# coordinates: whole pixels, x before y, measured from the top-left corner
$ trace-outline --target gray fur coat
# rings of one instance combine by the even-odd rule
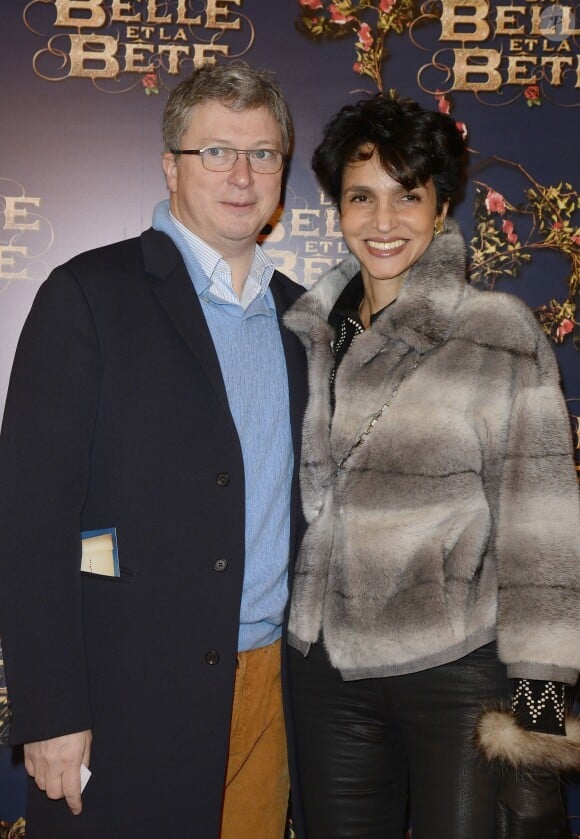
[[[331,661],[347,680],[407,673],[443,664],[497,638],[499,655],[511,676],[575,682],[580,668],[580,507],[572,454],[571,430],[553,353],[526,304],[508,294],[477,291],[465,283],[465,247],[455,221],[450,221],[409,273],[396,302],[381,313],[370,329],[355,338],[336,373],[336,411],[330,416],[329,387],[334,334],[326,319],[332,306],[359,266],[352,256],[328,273],[287,312],[284,322],[303,340],[308,352],[310,397],[304,423],[301,486],[308,527],[301,550],[292,599],[289,632],[290,643],[305,654],[322,632]]]

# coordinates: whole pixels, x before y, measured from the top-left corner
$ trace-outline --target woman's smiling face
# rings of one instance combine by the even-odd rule
[[[407,271],[425,252],[433,239],[435,222],[446,218],[447,204],[438,214],[436,190],[432,178],[422,185],[409,190],[396,181],[382,168],[376,152],[370,159],[347,164],[344,170],[340,206],[340,220],[343,237],[351,253],[359,260],[365,285],[369,282],[373,285],[389,280],[402,281]]]

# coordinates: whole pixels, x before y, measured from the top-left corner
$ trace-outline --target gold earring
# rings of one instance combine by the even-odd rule
[[[443,232],[444,224],[444,220],[442,219],[437,219],[434,226],[434,236],[438,236]]]

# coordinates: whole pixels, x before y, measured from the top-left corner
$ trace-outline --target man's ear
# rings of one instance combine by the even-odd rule
[[[178,165],[176,156],[170,152],[165,152],[162,156],[162,164],[168,187],[171,192],[176,192],[177,188],[177,171]]]

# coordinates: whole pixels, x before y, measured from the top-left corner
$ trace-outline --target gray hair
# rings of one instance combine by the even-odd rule
[[[234,64],[206,64],[194,70],[192,74],[177,84],[170,94],[163,114],[162,131],[166,151],[179,148],[182,136],[189,124],[191,107],[207,101],[216,101],[236,111],[255,109],[262,107],[267,108],[280,127],[282,138],[282,151],[285,156],[289,155],[293,142],[293,127],[289,109],[281,90],[268,72],[254,69],[243,63]]]

